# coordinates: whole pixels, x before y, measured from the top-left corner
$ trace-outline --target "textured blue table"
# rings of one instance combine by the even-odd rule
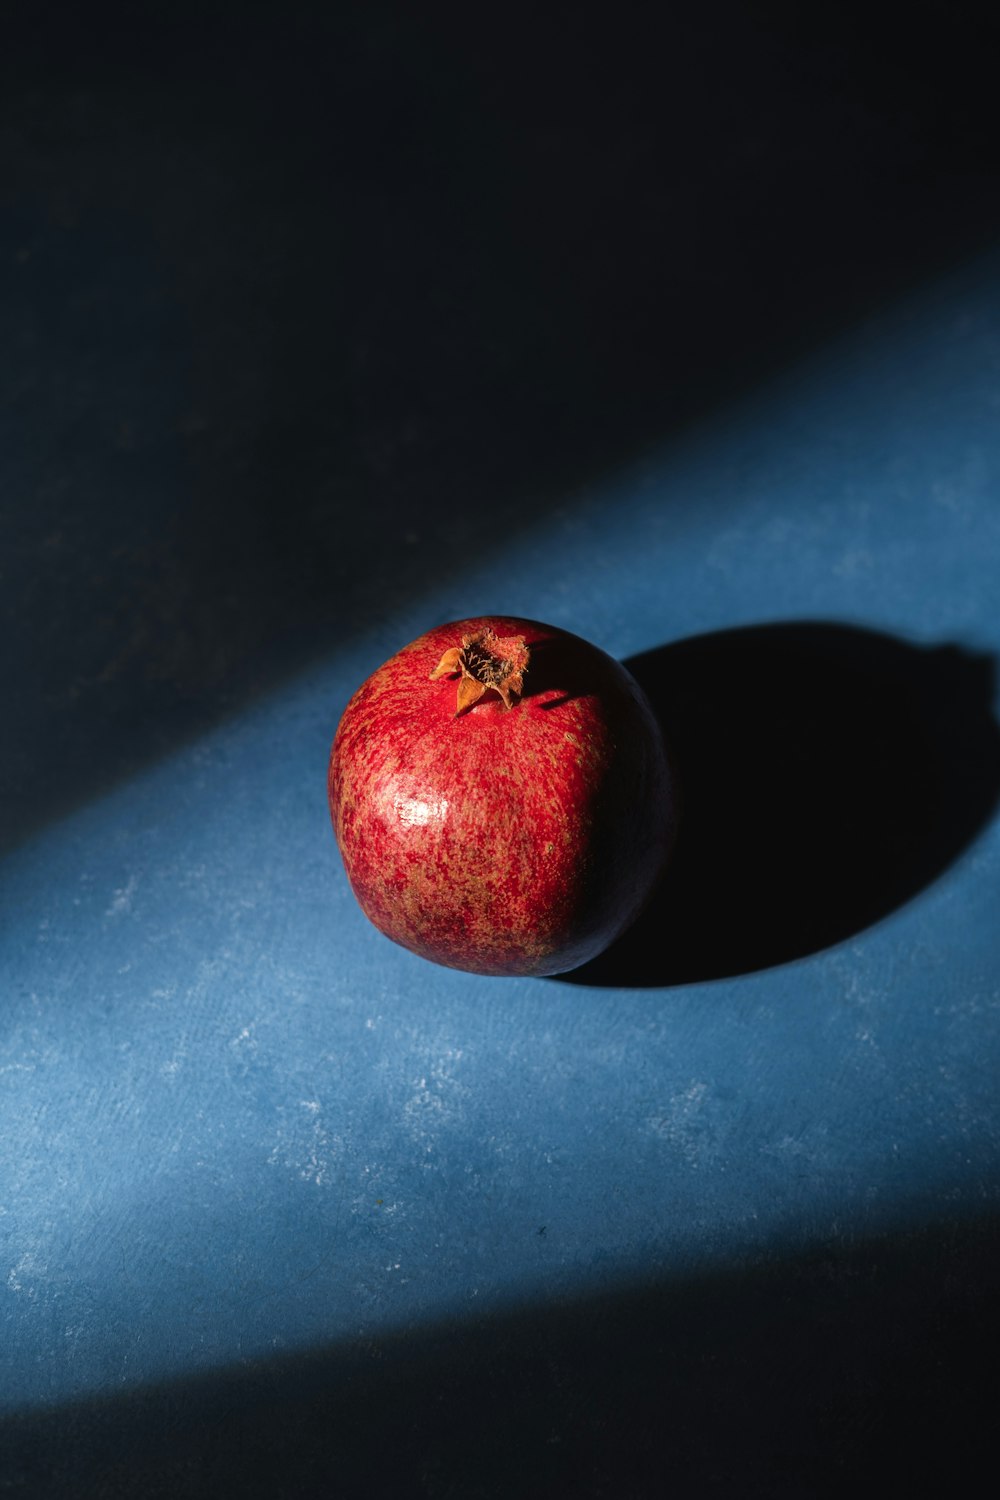
[[[353,374],[304,415],[258,372],[295,363],[267,297],[269,258],[302,248],[260,231],[249,288],[204,322],[228,275],[191,252],[184,195],[249,191],[223,124],[124,147],[93,99],[56,140],[17,137],[4,237],[18,282],[6,300],[5,601],[5,848],[0,873],[0,1482],[15,1494],[362,1493],[660,1493],[661,1475],[719,1494],[812,1494],[885,1461],[898,1477],[946,1457],[935,1443],[970,1442],[996,1393],[976,1370],[995,1308],[1000,1146],[1000,838],[993,665],[1000,646],[1000,257],[986,250],[890,295],[756,377],[634,441],[613,412],[617,448],[555,472],[543,437],[517,438],[515,460],[467,392],[454,445],[441,402],[461,391],[464,365],[434,365],[407,428],[384,343],[349,330]],[[569,982],[484,980],[424,965],[369,928],[346,887],[324,805],[326,754],[342,705],[367,672],[430,624],[492,609],[547,619],[634,663],[686,754],[709,859],[685,852],[697,891],[660,899],[652,932]],[[253,377],[243,378],[237,329],[250,306]],[[131,210],[132,152],[157,168]],[[536,372],[532,420],[559,425]],[[231,255],[223,207],[204,257]],[[349,314],[330,303],[330,359]],[[209,142],[225,167],[193,171]],[[327,356],[325,336],[295,401]]]

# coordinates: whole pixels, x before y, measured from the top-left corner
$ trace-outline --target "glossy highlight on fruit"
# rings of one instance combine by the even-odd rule
[[[334,830],[352,888],[365,914],[385,935],[424,958],[450,967],[488,975],[549,975],[575,968],[604,950],[639,914],[667,862],[675,828],[674,794],[662,733],[643,694],[626,669],[595,646],[558,628],[515,617],[492,616],[460,621],[431,630],[387,661],[353,695],[338,726],[329,761],[328,790]]]

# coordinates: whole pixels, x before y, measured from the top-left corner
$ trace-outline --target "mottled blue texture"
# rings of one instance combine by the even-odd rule
[[[901,300],[681,436],[524,523],[507,541],[415,586],[297,675],[27,838],[0,865],[0,1401],[9,1410],[235,1365],[256,1355],[325,1348],[367,1334],[675,1276],[890,1229],[954,1224],[996,1210],[1000,1193],[1000,829],[995,822],[923,892],[876,926],[792,964],[717,982],[635,990],[482,979],[434,968],[392,946],[366,923],[347,888],[329,827],[324,782],[328,746],[346,697],[382,659],[434,622],[495,609],[542,618],[587,636],[621,659],[703,631],[801,618],[865,625],[917,643],[1000,653],[1000,260],[993,256]]]

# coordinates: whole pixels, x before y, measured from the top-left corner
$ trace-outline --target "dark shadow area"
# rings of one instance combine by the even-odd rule
[[[6,19],[0,57],[0,378],[2,847],[127,776],[385,615],[386,609],[517,533],[521,518],[573,500],[580,487],[738,393],[828,335],[989,242],[1000,220],[995,131],[995,16],[970,21],[912,7],[903,30],[865,10],[739,4],[594,6],[365,3],[62,5],[41,0]]]
[[[682,807],[681,826],[673,862],[646,915],[603,956],[562,979],[570,982],[618,986],[666,985],[745,973],[806,956],[855,934],[898,907],[940,875],[985,825],[1000,796],[1000,731],[993,717],[995,663],[952,646],[925,649],[866,629],[822,623],[790,623],[740,629],[695,637],[634,658],[626,663],[648,694],[673,748]]]
[[[529,638],[527,642],[530,653],[530,665],[524,679],[523,697],[530,699],[558,688],[560,694],[540,706],[547,710],[556,709],[592,689],[592,683],[581,669],[579,658],[571,644],[557,638],[538,641]]]
[[[261,1364],[5,1421],[0,1427],[5,1492],[41,1500],[72,1495],[84,1500],[169,1500],[241,1496],[248,1500],[416,1496],[430,1500],[565,1496],[655,1500],[662,1496],[779,1497],[951,1493],[959,1475],[991,1472],[998,1387],[995,1352],[1000,1331],[1000,1238],[993,1222],[868,1240],[839,1240],[792,1258],[765,1257],[740,1269],[366,1341],[351,1348]]]

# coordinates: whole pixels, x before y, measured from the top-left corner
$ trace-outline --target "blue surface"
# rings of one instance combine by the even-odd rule
[[[659,441],[628,445],[583,480],[538,480],[489,547],[455,514],[364,502],[347,529],[358,549],[286,558],[249,506],[246,531],[210,528],[192,590],[243,546],[246,599],[207,605],[206,623],[235,622],[215,666],[165,555],[184,557],[212,482],[233,483],[243,431],[214,449],[191,414],[192,389],[211,405],[212,372],[190,375],[185,331],[160,325],[158,252],[135,230],[116,273],[106,216],[82,210],[72,277],[114,284],[129,308],[103,356],[58,319],[65,389],[50,404],[70,432],[75,388],[98,455],[69,464],[82,508],[52,498],[66,457],[38,455],[53,425],[12,416],[4,482],[37,487],[40,506],[11,538],[14,614],[32,607],[25,560],[65,547],[67,594],[52,594],[53,639],[35,639],[39,673],[12,702],[8,849],[0,866],[0,1405],[25,1439],[8,1477],[14,1490],[40,1494],[48,1439],[98,1443],[105,1474],[145,1473],[133,1401],[209,1403],[207,1380],[268,1370],[267,1402],[316,1359],[359,1348],[403,1367],[425,1332],[517,1324],[648,1288],[700,1286],[698,1308],[727,1307],[732,1280],[821,1257],[846,1281],[885,1266],[882,1250],[853,1262],[857,1247],[944,1235],[915,1284],[941,1297],[952,1260],[975,1309],[975,1276],[955,1248],[993,1221],[1000,1201],[1000,839],[991,741],[977,817],[914,890],[838,940],[773,966],[667,984],[490,980],[433,968],[387,942],[361,917],[339,864],[325,804],[325,761],[340,711],[359,682],[397,648],[438,621],[495,610],[551,620],[626,660],[711,632],[804,620],[881,633],[918,652],[949,646],[982,663],[972,715],[992,723],[992,664],[1000,650],[1000,256],[986,252],[895,297]],[[315,630],[305,609],[281,632],[270,609],[260,663],[250,668],[234,646],[273,576],[283,609],[304,566],[310,602],[329,560],[333,615]],[[141,608],[100,613],[102,560],[124,524]],[[42,307],[62,283],[47,229],[37,242]],[[156,409],[128,400],[154,345]],[[193,1425],[171,1415],[149,1419],[184,1448]],[[14,324],[38,335],[30,297],[11,301]],[[121,418],[117,458],[93,415]],[[193,689],[168,688],[172,649]],[[855,1452],[839,1431],[808,1449]],[[213,1487],[198,1465],[171,1482]],[[173,639],[142,635],[143,608]],[[656,1338],[670,1344],[670,1322],[657,1303]],[[116,1460],[111,1430],[121,1427],[132,1447]],[[913,806],[917,844],[928,809]]]
[[[341,871],[325,811],[325,759],[339,713],[357,682],[424,624],[490,607],[541,614],[625,657],[669,640],[736,624],[813,616],[864,623],[915,641],[997,651],[1000,451],[995,444],[1000,264],[989,260],[916,302],[908,302],[742,406],[519,539],[516,552],[427,592],[283,690],[30,842],[4,864],[3,1122],[7,1304],[2,1389],[11,1408],[401,1326],[469,1306],[554,1297],[642,1274],[680,1271],[778,1246],[979,1211],[999,1194],[996,902],[1000,852],[995,824],[934,886],[878,927],[798,964],[721,983],[650,993],[484,980],[432,968],[386,942],[359,914]]]

